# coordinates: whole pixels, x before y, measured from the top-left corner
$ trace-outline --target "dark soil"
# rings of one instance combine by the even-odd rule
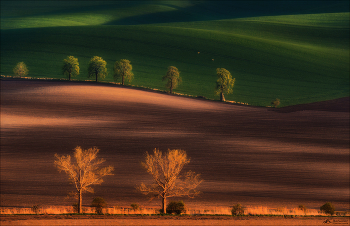
[[[65,174],[58,172],[53,163],[55,154],[72,154],[74,148],[79,145],[85,148],[96,146],[100,149],[99,156],[105,159],[107,164],[115,167],[115,176],[105,177],[105,182],[95,187],[95,194],[84,194],[84,203],[87,207],[94,197],[104,197],[111,206],[136,204],[159,206],[161,201],[156,199],[149,203],[148,198],[136,192],[135,186],[143,182],[148,182],[152,179],[141,166],[145,153],[157,148],[164,151],[177,148],[186,150],[192,161],[183,170],[192,170],[201,174],[204,181],[198,189],[203,193],[195,199],[179,198],[191,206],[230,206],[237,203],[245,205],[256,205],[278,207],[283,206],[296,207],[301,204],[317,209],[327,201],[332,201],[339,210],[349,209],[349,97],[335,100],[276,109],[234,105],[199,99],[194,99],[107,85],[43,81],[2,80],[1,85],[1,206],[30,206],[38,204],[53,205],[71,205],[75,200],[66,200],[67,193],[74,190],[73,185],[69,183]]]

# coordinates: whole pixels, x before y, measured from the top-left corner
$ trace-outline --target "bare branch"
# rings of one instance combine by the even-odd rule
[[[152,197],[163,197],[163,204],[164,204],[167,197],[179,196],[183,196],[194,197],[200,193],[194,189],[203,181],[200,179],[200,175],[190,171],[185,174],[184,179],[180,179],[180,174],[184,166],[190,162],[190,160],[187,156],[186,152],[182,150],[169,150],[164,156],[160,150],[154,149],[152,156],[146,153],[146,157],[145,162],[142,162],[142,165],[153,178],[154,183],[147,185],[143,183],[137,188],[140,192],[146,195],[153,195]],[[163,206],[163,211],[165,207]]]
[[[97,159],[97,155],[99,151],[98,147],[94,147],[87,150],[83,150],[80,146],[76,146],[74,156],[75,160],[73,164],[71,160],[71,156],[60,156],[57,154],[55,154],[55,159],[54,163],[59,171],[63,171],[68,174],[69,178],[74,184],[78,193],[89,192],[93,192],[93,189],[88,186],[94,185],[101,184],[103,181],[102,177],[109,175],[113,175],[112,172],[115,169],[111,166],[110,166],[99,169],[99,165],[106,161],[103,159]],[[81,202],[79,206],[79,209],[81,209]]]

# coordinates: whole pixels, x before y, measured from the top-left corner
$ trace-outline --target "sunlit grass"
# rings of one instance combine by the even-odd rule
[[[81,15],[67,15],[63,16],[59,15],[49,16],[39,16],[35,17],[17,18],[10,18],[2,19],[1,23],[2,29],[9,29],[32,28],[46,27],[67,26],[76,26],[93,25],[97,25],[105,23],[114,18],[110,15],[98,14],[83,14]]]
[[[284,207],[272,208],[264,206],[256,206],[252,207],[245,207],[244,211],[244,215],[261,215],[284,216],[328,216],[316,209],[308,209],[304,211],[298,208],[288,208]],[[6,215],[19,214],[75,214],[74,210],[72,206],[49,206],[45,207],[40,207],[35,211],[31,208],[2,207],[0,207],[0,214]],[[142,207],[137,210],[134,210],[130,207],[122,207],[114,206],[103,209],[104,214],[125,215],[131,215],[135,214],[140,215],[147,215],[158,214],[160,213],[158,208],[150,207]],[[231,207],[216,207],[212,206],[212,207],[187,208],[185,214],[190,215],[231,215]],[[95,214],[95,209],[91,207],[83,207],[83,213],[88,214]],[[339,216],[350,216],[350,212],[339,212]]]
[[[148,3],[146,4],[141,4],[113,3],[105,2],[100,5],[96,5],[96,9],[90,7],[84,10],[78,10],[74,11],[70,8],[63,7],[60,11],[56,11],[48,7],[45,11],[38,13],[31,13],[34,15],[25,15],[25,12],[21,12],[21,15],[14,16],[5,12],[1,19],[1,30],[11,29],[34,28],[48,27],[69,26],[101,25],[120,20],[125,18],[144,15],[161,12],[173,11],[180,5],[180,7],[185,7],[189,4],[180,4],[173,2],[174,7],[170,4],[165,5]],[[14,15],[19,9],[12,9],[15,11]],[[88,2],[86,6],[90,6]],[[32,8],[32,5],[27,7]]]
[[[349,27],[349,20],[344,20],[344,16],[349,18],[349,12],[344,12],[342,13],[327,13],[313,14],[293,15],[273,16],[257,17],[236,19],[242,21],[256,21],[270,23],[286,24],[295,25],[311,26],[330,27],[346,28]]]

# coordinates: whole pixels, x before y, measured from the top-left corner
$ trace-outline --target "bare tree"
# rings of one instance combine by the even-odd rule
[[[55,159],[54,163],[59,171],[63,171],[67,173],[70,181],[74,184],[77,191],[78,199],[78,213],[82,213],[82,194],[85,192],[89,192],[93,193],[93,189],[89,186],[103,183],[102,177],[109,175],[113,175],[111,172],[115,169],[111,166],[110,166],[99,169],[99,165],[106,161],[103,159],[97,159],[97,155],[99,151],[98,147],[94,147],[87,150],[83,150],[79,145],[75,149],[74,155],[75,161],[71,161],[71,155],[63,156],[65,155],[60,156],[57,154],[55,154]]]
[[[146,195],[150,195],[154,198],[162,198],[162,209],[163,213],[166,213],[166,199],[169,197],[174,197],[187,196],[192,198],[200,193],[195,189],[202,181],[199,174],[197,174],[191,171],[186,172],[181,178],[180,173],[184,166],[190,162],[190,160],[187,156],[186,152],[182,150],[169,150],[164,156],[161,151],[154,148],[153,155],[146,153],[146,157],[145,162],[142,162],[142,165],[153,178],[153,183],[148,185],[142,183],[137,189],[141,192]]]

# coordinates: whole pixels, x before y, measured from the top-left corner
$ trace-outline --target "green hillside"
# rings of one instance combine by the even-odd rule
[[[229,12],[206,14],[207,20],[197,21],[190,18],[197,18],[198,12],[208,11],[209,4],[194,4],[190,1],[177,1],[169,2],[153,1],[142,4],[138,2],[111,2],[107,1],[99,4],[95,2],[86,3],[83,8],[75,2],[69,4],[61,3],[54,6],[48,4],[29,12],[19,7],[8,6],[9,12],[3,14],[3,2],[1,25],[1,75],[13,75],[12,69],[18,61],[24,61],[30,71],[28,76],[62,78],[61,67],[63,59],[70,54],[77,57],[80,63],[81,73],[77,79],[86,81],[88,60],[93,56],[98,55],[107,61],[109,75],[104,81],[112,81],[113,65],[115,61],[123,58],[130,59],[135,76],[132,85],[148,87],[165,90],[165,85],[161,78],[166,72],[168,66],[175,66],[180,70],[183,82],[174,92],[217,99],[214,92],[216,78],[215,69],[222,66],[230,71],[236,81],[233,94],[227,95],[226,99],[258,106],[268,106],[273,99],[280,98],[282,106],[339,98],[349,95],[349,12],[340,12],[338,5],[331,7],[335,12],[311,14],[262,16],[229,19]],[[159,23],[145,24],[154,20],[154,15],[161,15],[165,13],[172,15],[164,19],[167,23]],[[140,20],[139,25],[116,25],[120,24],[135,23]],[[182,20],[178,20],[178,15],[183,15]]]

